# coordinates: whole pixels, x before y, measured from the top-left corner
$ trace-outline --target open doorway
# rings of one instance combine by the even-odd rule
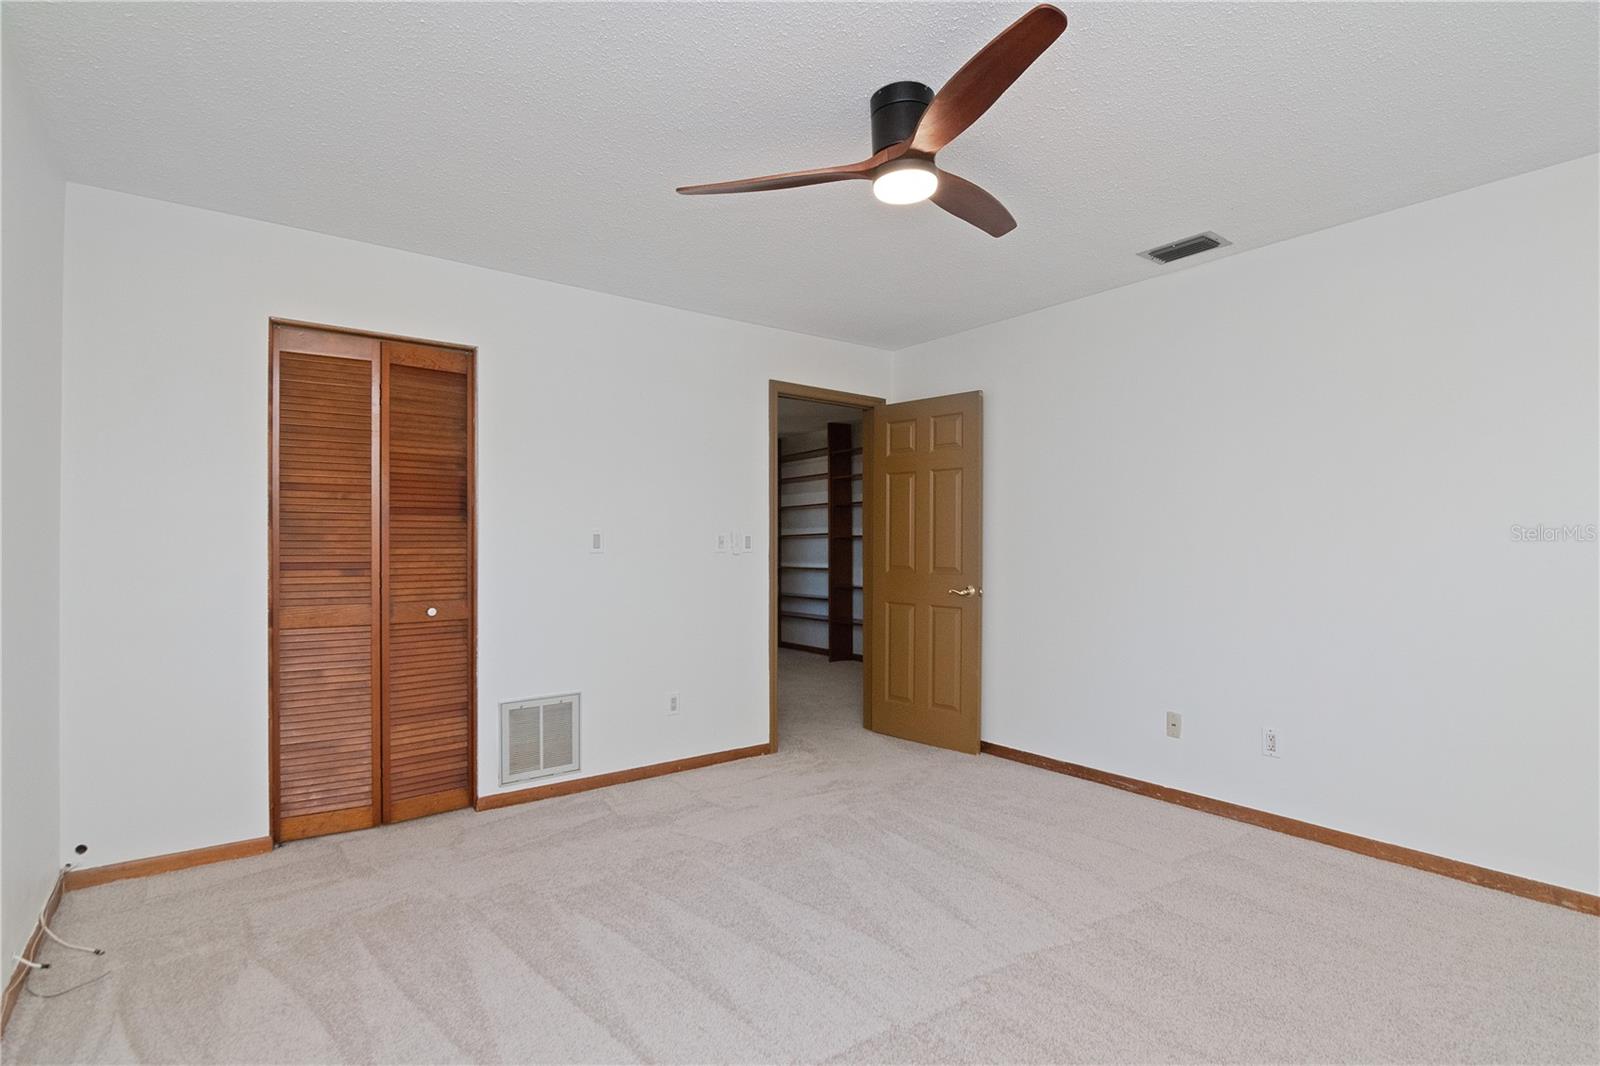
[[[871,429],[869,412],[881,399],[773,381],[770,394],[771,584],[771,746],[776,750],[780,737],[818,739],[838,728],[861,729],[865,723],[863,670],[868,640],[865,550],[868,515],[864,461]]]

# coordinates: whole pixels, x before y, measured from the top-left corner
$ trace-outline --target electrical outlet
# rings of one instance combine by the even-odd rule
[[[1279,739],[1275,729],[1268,727],[1263,727],[1261,735],[1261,746],[1263,756],[1276,758],[1280,757]]]
[[[667,713],[670,717],[679,714],[679,694],[675,692],[668,694]]]
[[[1166,717],[1166,734],[1169,738],[1180,739],[1182,730],[1182,715],[1176,712],[1167,712]]]
[[[714,549],[715,553],[722,554],[728,553],[730,549],[730,537],[728,533],[724,532],[717,532],[715,540],[715,545]]]

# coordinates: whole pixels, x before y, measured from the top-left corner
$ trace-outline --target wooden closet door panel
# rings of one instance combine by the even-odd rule
[[[473,802],[474,668],[472,462],[472,386],[470,357],[462,351],[386,341],[384,351],[384,467],[385,709],[384,743],[386,820],[395,821],[467,806]]]
[[[871,683],[866,692],[871,729],[901,738],[976,754],[981,741],[982,481],[982,393],[972,392],[874,407],[867,477],[874,493],[867,562],[870,568],[868,617],[873,628]]]
[[[380,778],[377,774],[380,640],[377,554],[379,546],[377,455],[378,345],[373,339],[279,325],[274,329],[272,467],[272,764],[274,832],[279,841],[366,827],[378,822]]]

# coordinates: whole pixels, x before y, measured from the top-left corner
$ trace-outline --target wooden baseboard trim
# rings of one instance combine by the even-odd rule
[[[718,752],[506,793],[479,797],[473,806],[480,812],[703,767],[770,753],[769,744],[760,745]],[[140,877],[266,853],[274,846],[269,836],[182,852],[67,872],[62,890],[70,891],[124,879]]]
[[[767,743],[598,775],[510,792],[479,796],[475,810],[485,811],[517,805],[709,766],[741,759],[769,754],[771,749]]]
[[[1260,810],[1148,782],[983,741],[981,752],[1248,824],[1507,893],[1593,915],[1600,915],[1600,896],[1515,875],[1333,829]]]
[[[266,853],[273,848],[270,836],[251,839],[86,869],[74,869],[67,872],[65,889],[71,891],[124,879],[141,877]]]
[[[44,937],[43,924],[52,923],[62,896],[66,890],[66,869],[58,875],[43,909],[43,923],[36,921],[33,931],[26,942],[21,953],[24,958],[35,959]],[[25,966],[19,961],[9,977],[0,1010],[0,1035],[4,1034],[13,1010],[23,991]]]

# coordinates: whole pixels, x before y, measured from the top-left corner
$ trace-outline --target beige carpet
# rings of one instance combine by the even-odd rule
[[[462,813],[289,846],[262,857],[71,893],[57,923],[65,935],[108,946],[106,961],[49,951],[57,966],[31,986],[48,993],[108,968],[108,977],[54,1000],[23,996],[3,1046],[12,1062],[603,1062],[1596,1061],[1600,1054],[1600,921],[988,757],[963,757],[868,734],[859,729],[859,668],[791,652],[783,662],[781,754],[485,814]]]

